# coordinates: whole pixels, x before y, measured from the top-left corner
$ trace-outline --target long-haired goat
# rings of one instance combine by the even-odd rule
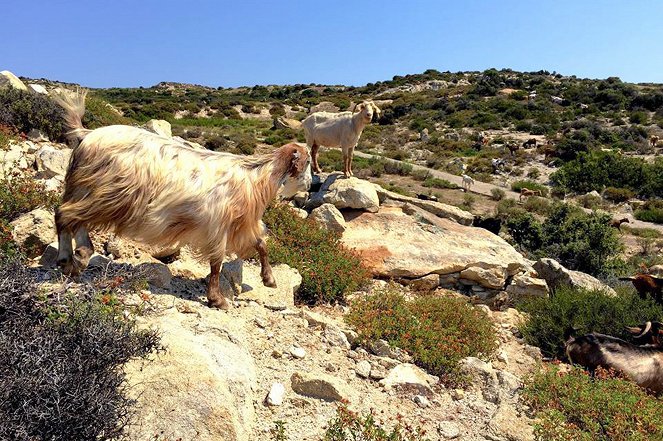
[[[320,173],[321,169],[318,163],[318,150],[321,145],[329,147],[338,147],[342,149],[344,165],[343,171],[346,177],[352,176],[352,160],[354,151],[364,127],[371,121],[375,113],[379,118],[380,110],[371,100],[360,103],[356,106],[354,112],[342,112],[338,113],[318,112],[312,114],[303,120],[302,124],[307,144],[311,150],[312,163],[314,172]]]
[[[290,143],[266,155],[248,157],[191,148],[178,142],[135,127],[117,125],[88,130],[83,127],[82,118],[85,111],[85,91],[71,95],[65,94],[55,98],[64,109],[70,136],[78,138],[80,144],[74,148],[65,179],[63,201],[55,215],[59,246],[57,261],[65,274],[78,275],[86,266],[94,249],[87,230],[94,229],[109,230],[150,245],[170,246],[187,244],[196,250],[200,258],[210,262],[211,273],[207,291],[208,306],[226,309],[231,307],[220,291],[219,281],[220,267],[226,255],[235,254],[243,258],[256,249],[260,257],[262,281],[267,286],[276,287],[263,238],[265,229],[261,219],[266,207],[280,190],[285,197],[310,187],[310,158],[306,146]],[[72,237],[76,243],[76,249],[72,251]]]
[[[615,337],[597,333],[592,333],[581,336],[575,337],[568,336],[566,343],[566,352],[569,362],[580,365],[593,372],[599,367],[620,371],[640,386],[659,394],[663,391],[663,349],[655,346],[637,346]]]

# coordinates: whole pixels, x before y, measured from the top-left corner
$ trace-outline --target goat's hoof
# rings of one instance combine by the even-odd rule
[[[227,310],[231,309],[231,305],[229,301],[225,298],[221,296],[220,298],[208,299],[208,305],[210,308],[214,308],[222,310]]]
[[[276,288],[277,286],[277,284],[275,278],[270,273],[270,275],[262,277],[263,283],[264,286],[272,288]]]
[[[76,263],[73,258],[69,257],[71,258],[66,258],[58,259],[56,263],[64,275],[71,277],[77,277],[80,273],[80,267]]]

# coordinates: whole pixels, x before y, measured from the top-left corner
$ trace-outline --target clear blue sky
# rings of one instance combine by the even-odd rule
[[[243,85],[312,83],[360,85],[433,68],[441,71],[482,70],[492,67],[531,71],[543,69],[580,77],[603,78],[614,75],[631,82],[663,82],[663,1],[478,1],[375,1],[365,0],[255,1],[117,0],[113,1],[5,0],[0,8],[0,70],[8,69],[18,75],[74,82],[90,87],[111,87],[150,86],[164,80],[227,87]]]

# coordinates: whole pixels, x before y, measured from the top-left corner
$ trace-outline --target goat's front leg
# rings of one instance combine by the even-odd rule
[[[74,251],[74,258],[76,266],[83,270],[87,267],[90,259],[94,252],[94,248],[86,227],[80,227],[76,232],[74,236],[74,240],[76,244],[76,247]]]
[[[255,247],[258,252],[261,266],[261,276],[264,286],[276,288],[277,286],[275,279],[273,275],[271,266],[268,260],[268,254],[266,244],[263,239],[258,239]]]
[[[318,163],[318,156],[319,146],[317,143],[313,143],[311,147],[311,153],[312,167],[313,171],[317,173],[321,173],[322,171]]]
[[[226,298],[222,294],[220,290],[220,275],[221,263],[214,263],[210,262],[210,275],[207,290],[208,306],[211,308],[216,308],[224,310],[230,309],[230,304]]]

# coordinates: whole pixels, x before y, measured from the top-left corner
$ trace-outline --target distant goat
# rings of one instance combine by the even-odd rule
[[[415,196],[417,196],[417,198],[421,200],[438,201],[438,197],[434,195],[430,194],[419,194],[419,193]]]
[[[515,152],[519,150],[520,146],[518,144],[514,144],[510,143],[506,145],[511,155],[515,155]]]
[[[658,394],[663,391],[663,349],[653,346],[637,346],[615,337],[597,333],[592,333],[577,337],[571,337],[567,331],[566,346],[566,352],[569,362],[580,365],[593,372],[599,367],[616,370],[621,372],[643,388],[648,389]]]
[[[522,203],[522,199],[525,195],[525,197],[529,197],[537,195],[537,196],[541,196],[541,191],[539,190],[533,190],[525,188],[521,188],[519,199]]]
[[[635,276],[625,277],[620,277],[619,280],[627,281],[631,281],[639,295],[642,299],[646,299],[649,294],[657,303],[662,304],[661,298],[663,289],[663,279],[647,274],[636,274]]]
[[[57,261],[66,275],[77,275],[86,267],[94,248],[87,231],[93,228],[109,230],[150,245],[169,247],[187,244],[196,250],[200,258],[210,261],[211,273],[207,291],[208,306],[226,309],[231,306],[221,293],[219,283],[220,267],[225,257],[233,253],[243,258],[257,249],[262,267],[261,276],[265,286],[276,287],[263,238],[265,229],[261,219],[266,207],[280,190],[285,197],[311,186],[310,159],[306,146],[294,143],[288,144],[265,155],[249,157],[191,148],[174,140],[135,127],[118,125],[86,130],[81,121],[85,111],[85,92],[74,95],[64,95],[55,98],[63,108],[70,134],[81,142],[74,148],[65,179],[65,187],[61,206],[56,210],[55,217],[59,246]],[[72,250],[72,238],[76,243],[77,249]]]
[[[500,231],[502,222],[500,218],[493,217],[489,217],[483,218],[479,216],[475,216],[472,224],[473,226],[485,229],[496,235],[498,235]]]
[[[651,148],[652,147],[656,147],[659,141],[659,137],[655,135],[652,135],[650,139]]]
[[[494,158],[492,159],[491,160],[491,164],[493,171],[494,174],[498,173],[499,169],[505,165],[505,161],[503,159],[499,158]]]
[[[464,190],[466,192],[470,190],[471,186],[475,184],[475,183],[474,179],[469,176],[463,173],[462,178],[462,187]]]
[[[617,229],[621,232],[621,224],[624,223],[630,223],[629,219],[627,218],[623,218],[621,219],[614,219],[610,221],[610,226]]]
[[[531,138],[524,142],[523,141],[522,147],[525,148],[535,148],[537,145],[537,141],[535,138]]]
[[[321,169],[318,163],[318,151],[320,146],[333,147],[341,147],[343,155],[343,171],[346,177],[353,176],[352,169],[352,161],[354,150],[365,126],[370,123],[375,113],[379,118],[380,110],[372,101],[364,101],[356,106],[353,112],[332,113],[328,112],[315,112],[303,120],[302,124],[307,144],[311,150],[312,164],[314,172],[320,173]]]
[[[563,98],[555,96],[551,96],[551,99],[553,103],[561,105],[563,104],[564,100]]]

